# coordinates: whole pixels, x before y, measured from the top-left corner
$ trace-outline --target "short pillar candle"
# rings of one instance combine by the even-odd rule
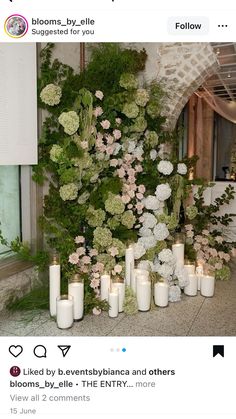
[[[207,297],[212,297],[214,296],[215,286],[215,276],[211,273],[210,275],[210,273],[206,275],[202,275],[201,280],[201,286],[200,291],[202,296]]]
[[[148,311],[150,310],[151,298],[151,283],[146,277],[146,276],[139,275],[135,278],[137,278],[137,298],[138,310],[141,311]]]
[[[184,293],[189,296],[196,296],[197,294],[198,284],[198,280],[196,275],[194,274],[188,274],[189,283],[188,285],[184,287]]]
[[[108,313],[110,318],[115,318],[118,316],[119,310],[119,293],[117,288],[113,288],[111,292],[110,290],[108,297],[109,311]]]
[[[185,248],[184,239],[184,235],[181,233],[177,234],[176,234],[174,242],[172,245],[172,252],[175,257],[176,261],[176,268],[183,268],[184,264],[184,254]]]
[[[124,309],[123,308],[125,296],[125,286],[124,279],[122,278],[117,278],[112,284],[112,291],[114,290],[118,290],[119,301],[118,308],[119,313],[123,312]]]
[[[73,326],[73,321],[74,314],[73,307],[73,297],[69,295],[63,295],[57,297],[56,307],[57,317],[57,324],[58,328],[63,329],[67,329]]]
[[[154,286],[154,301],[156,305],[160,307],[164,307],[168,306],[169,289],[169,285],[167,283],[163,282],[157,282]]]

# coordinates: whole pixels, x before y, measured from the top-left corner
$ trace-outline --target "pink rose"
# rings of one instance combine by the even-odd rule
[[[133,205],[131,204],[130,203],[127,207],[129,210],[133,208]]]
[[[193,247],[194,247],[195,251],[197,251],[201,249],[201,245],[199,243],[195,243]]]
[[[120,125],[122,121],[121,118],[116,118],[115,120],[118,126],[119,125]]]
[[[188,231],[187,230],[186,235],[188,238],[193,238],[194,236],[194,232],[192,231]]]
[[[223,267],[222,263],[218,262],[219,263],[216,263],[214,267],[216,267],[214,268],[218,270],[222,269],[222,265]]]
[[[116,128],[113,132],[114,137],[117,141],[118,140],[121,138],[121,131],[117,129]]]
[[[114,271],[115,273],[120,274],[122,271],[122,266],[118,264],[116,266],[115,264]]]
[[[230,260],[230,255],[225,253],[224,256],[224,260],[227,262],[231,261]]]
[[[85,242],[85,238],[82,236],[79,236],[75,237],[75,243],[77,244],[84,243]]]
[[[121,168],[117,170],[118,177],[123,178],[124,178],[126,174],[123,168]]]
[[[96,139],[98,140],[96,141],[102,141],[103,139],[103,134],[99,132],[97,135]]]
[[[124,160],[127,162],[131,162],[133,158],[131,154],[127,153],[126,155],[125,153]]]
[[[137,203],[136,205],[136,209],[139,211],[142,211],[144,207],[145,206],[141,203]]]
[[[223,240],[224,241],[223,237],[219,236],[218,236],[214,239],[220,244],[222,244]]]
[[[69,257],[69,261],[70,263],[75,265],[78,264],[79,260],[79,257],[77,253],[72,253]]]
[[[189,224],[185,225],[185,227],[186,231],[190,231],[193,230],[193,225]]]
[[[135,192],[133,191],[128,191],[128,195],[132,198],[136,197],[135,196]]]
[[[146,189],[144,185],[142,184],[138,186],[138,191],[143,194],[145,193]]]
[[[100,107],[96,107],[93,112],[94,116],[97,117],[101,116],[103,113],[103,109]]]
[[[141,165],[136,165],[135,168],[136,172],[139,173],[143,172],[143,169]]]
[[[125,204],[129,203],[131,199],[129,195],[127,194],[124,195],[123,194],[121,198],[123,203]]]
[[[117,167],[118,165],[118,160],[116,159],[111,159],[110,162],[110,166],[113,167]]]
[[[99,287],[100,283],[100,280],[93,277],[91,281],[90,282],[90,287],[94,289]]]
[[[88,266],[83,265],[81,268],[81,272],[84,273],[88,273],[89,271],[89,270]]]
[[[108,155],[112,155],[114,151],[115,147],[113,143],[112,145],[110,145],[106,148],[106,152]]]
[[[142,200],[144,196],[142,193],[138,192],[137,194],[136,192],[136,196],[138,200]]]
[[[81,256],[85,254],[85,248],[83,247],[79,247],[78,249],[77,247],[76,254],[79,256]]]
[[[111,255],[113,257],[117,256],[119,253],[118,249],[116,248],[118,247],[113,246],[109,248],[108,251]]]
[[[98,253],[97,249],[91,249],[89,253],[90,257],[93,257],[98,255]]]
[[[129,168],[127,172],[128,176],[133,177],[134,177],[136,172],[135,171],[133,168]]]
[[[104,95],[102,91],[98,90],[95,92],[95,97],[101,100],[103,99]]]
[[[81,260],[82,263],[86,265],[90,264],[91,262],[91,258],[88,256],[83,256],[83,258]]]
[[[114,143],[114,139],[111,135],[107,135],[106,137],[108,145],[109,143],[110,145]]]
[[[101,125],[103,129],[109,129],[111,124],[110,123],[108,120],[104,120],[99,124]]]
[[[100,315],[102,310],[100,308],[94,307],[92,311],[94,315],[98,316],[99,315]]]

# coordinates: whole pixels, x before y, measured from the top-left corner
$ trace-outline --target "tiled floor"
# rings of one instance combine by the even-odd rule
[[[41,311],[33,314],[20,312],[14,313],[5,312],[0,314],[0,336],[59,336],[229,336],[236,335],[236,270],[234,270],[234,274],[231,281],[225,282],[217,281],[215,296],[212,298],[203,298],[200,294],[196,297],[187,297],[183,295],[181,302],[176,303],[172,303],[166,308],[158,308],[146,313],[139,313],[134,316],[129,316],[122,314],[116,319],[110,319],[107,313],[103,313],[99,316],[86,316],[83,321],[74,324],[71,329],[63,331],[58,329],[54,320],[50,319],[48,311]]]

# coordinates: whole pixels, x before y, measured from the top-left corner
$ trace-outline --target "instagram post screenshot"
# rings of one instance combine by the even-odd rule
[[[183,0],[161,4],[151,0],[145,3],[126,0],[51,1],[1,0],[0,11],[0,385],[0,417],[4,419],[16,418],[147,419],[232,419],[236,417],[235,397],[236,305],[236,35],[234,2],[223,5],[200,1],[194,6]]]

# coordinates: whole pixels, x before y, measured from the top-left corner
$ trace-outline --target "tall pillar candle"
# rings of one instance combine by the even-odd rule
[[[212,297],[214,296],[215,286],[215,277],[212,275],[202,275],[201,280],[201,287],[200,292],[201,290],[201,295],[205,297]]]
[[[151,282],[147,280],[145,276],[141,276],[141,275],[137,277],[137,298],[138,310],[143,311],[147,311],[150,309],[151,301]]]
[[[184,265],[184,243],[176,243],[172,245],[172,252],[175,257],[176,261],[176,268],[182,268]]]
[[[56,302],[57,298],[60,294],[61,269],[60,264],[59,258],[58,254],[53,254],[51,262],[49,268],[49,301],[50,315],[52,316],[56,316]]]
[[[57,318],[57,324],[58,328],[62,329],[66,329],[70,328],[73,324],[73,319],[74,315],[73,308],[73,297],[69,295],[63,295],[58,297],[57,298],[56,306]]]
[[[196,273],[198,280],[198,291],[200,291],[201,287],[201,279],[203,275],[203,265],[199,264],[198,265],[196,268]]]
[[[169,286],[167,283],[163,282],[157,282],[154,286],[154,301],[156,305],[160,307],[164,307],[168,306],[169,290]]]
[[[71,279],[69,282],[68,290],[69,296],[70,294],[73,298],[73,306],[74,320],[77,321],[83,319],[84,311],[84,285],[83,281],[80,276],[81,275],[75,274]]]
[[[134,267],[134,250],[132,245],[131,245],[126,249],[125,256],[125,282],[127,286],[131,286],[131,278],[133,278],[134,274],[133,275]],[[133,285],[134,287],[134,284]]]
[[[197,294],[198,283],[198,279],[196,275],[194,274],[188,274],[189,283],[188,285],[184,287],[184,293],[189,296],[196,296]]]
[[[109,307],[109,317],[114,318],[118,316],[119,308],[119,296],[118,289],[114,289],[110,292],[109,293],[108,299]]]
[[[109,274],[105,273],[102,276],[101,274],[100,283],[100,296],[101,300],[105,300],[108,301],[108,297],[110,288],[110,283],[111,279]]]
[[[112,291],[114,290],[118,290],[119,302],[119,307],[118,309],[119,313],[123,312],[123,308],[125,296],[125,286],[123,278],[112,284]]]

